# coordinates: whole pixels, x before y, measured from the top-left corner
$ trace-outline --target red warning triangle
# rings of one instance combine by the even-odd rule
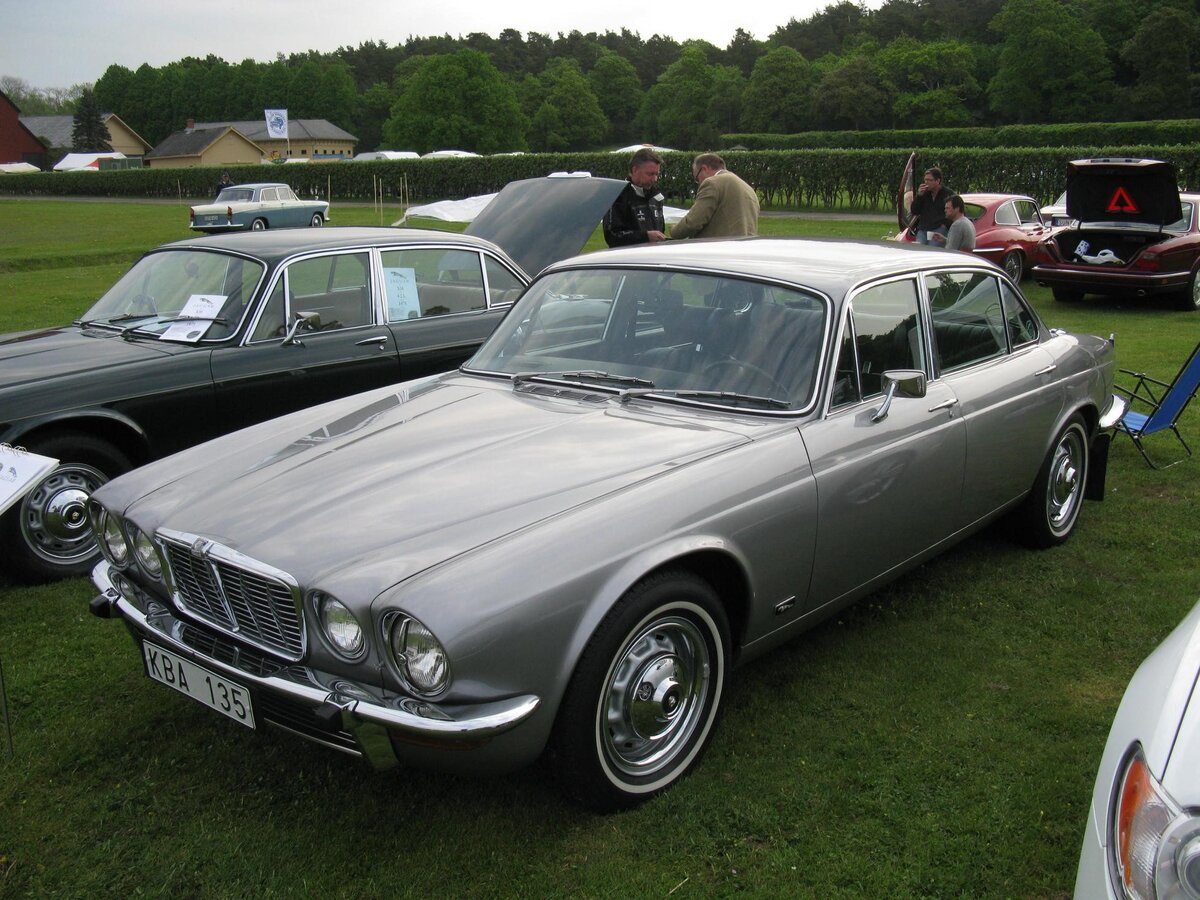
[[[1136,203],[1124,187],[1117,187],[1109,202],[1106,211],[1111,213],[1138,214],[1140,210]]]

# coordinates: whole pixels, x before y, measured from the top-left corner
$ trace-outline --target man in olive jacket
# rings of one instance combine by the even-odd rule
[[[697,155],[692,164],[693,175],[699,186],[694,204],[684,218],[671,229],[671,238],[726,237],[756,235],[759,210],[759,200],[753,188],[735,174],[727,170],[721,157],[712,153]]]

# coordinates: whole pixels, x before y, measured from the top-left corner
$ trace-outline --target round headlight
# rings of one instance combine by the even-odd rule
[[[128,528],[132,542],[134,558],[142,569],[149,575],[156,580],[161,578],[162,568],[157,549],[147,534],[131,524]]]
[[[321,626],[326,637],[336,650],[348,657],[356,657],[363,650],[365,639],[362,628],[347,607],[330,595],[318,592],[314,596]]]
[[[449,680],[449,666],[446,652],[440,643],[424,625],[410,618],[398,617],[390,630],[390,641],[393,657],[405,679],[413,689],[420,693],[432,695],[444,689]]]
[[[98,535],[102,549],[110,562],[118,566],[125,566],[129,561],[129,547],[117,517],[106,510],[102,510],[99,516],[98,529]]]

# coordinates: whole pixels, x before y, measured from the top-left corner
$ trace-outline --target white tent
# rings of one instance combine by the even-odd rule
[[[99,171],[100,159],[126,159],[125,153],[117,152],[105,152],[103,153],[69,153],[53,167],[55,171]]]
[[[423,154],[422,158],[426,159],[433,158],[458,158],[475,157],[480,155],[474,152],[452,149],[442,149]]]
[[[428,218],[450,222],[472,222],[494,198],[497,194],[491,193],[458,200],[444,200],[424,205],[407,208],[402,218],[392,224],[395,226],[403,225],[408,218]],[[667,224],[676,224],[686,214],[686,210],[664,206],[664,216]]]
[[[0,164],[0,174],[12,174],[33,173],[42,171],[37,166],[24,162],[10,163]]]
[[[636,144],[610,151],[616,153],[631,154],[640,149],[651,149],[658,152],[677,152],[670,148],[649,144]]]

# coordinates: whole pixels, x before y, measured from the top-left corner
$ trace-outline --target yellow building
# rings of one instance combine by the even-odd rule
[[[145,163],[152,168],[175,168],[201,166],[223,166],[243,164],[258,164],[267,158],[264,149],[227,124],[219,127],[194,127],[172,134],[145,156]]]

